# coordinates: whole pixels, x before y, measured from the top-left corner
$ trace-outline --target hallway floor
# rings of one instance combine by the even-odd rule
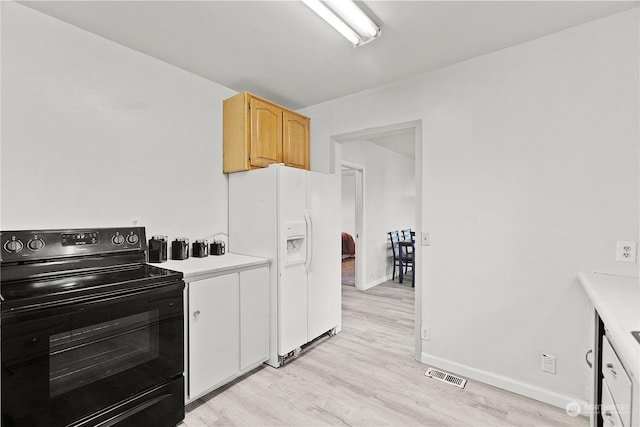
[[[355,258],[349,258],[342,260],[342,285],[346,285],[355,286]]]

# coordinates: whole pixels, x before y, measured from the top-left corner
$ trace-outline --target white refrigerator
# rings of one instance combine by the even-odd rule
[[[272,259],[270,271],[270,354],[268,364],[278,367],[286,357],[297,354],[301,346],[328,332],[339,332],[341,328],[341,290],[340,189],[338,176],[308,171],[275,164],[266,168],[229,174],[229,251]]]

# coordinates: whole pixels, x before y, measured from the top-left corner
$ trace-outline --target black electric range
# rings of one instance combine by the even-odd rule
[[[1,274],[0,291],[2,390],[1,396],[2,425],[91,426],[106,422],[110,424],[174,426],[184,418],[184,343],[183,282],[181,273],[146,264],[147,248],[144,227],[85,229],[2,231],[1,236]]]

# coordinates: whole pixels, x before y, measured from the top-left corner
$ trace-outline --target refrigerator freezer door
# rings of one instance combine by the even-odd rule
[[[341,270],[340,205],[341,207],[339,180],[337,176],[310,172],[308,176],[308,210],[311,221],[309,236],[310,243],[307,293],[308,319],[308,340],[310,341],[340,324],[341,290]]]
[[[305,211],[307,203],[307,171],[292,168],[280,167],[278,171],[278,211],[279,244],[278,265],[277,320],[278,328],[278,354],[283,355],[307,343],[307,281],[305,265],[306,256],[299,258],[300,263],[287,263],[288,243],[287,234],[289,229],[286,225],[299,224],[305,224]],[[306,248],[306,240],[296,242]]]
[[[278,179],[277,169],[269,167],[245,172],[238,172],[229,174],[229,240],[228,251],[243,254],[263,257],[272,260],[269,270],[269,349],[269,365],[278,366],[277,341],[277,286],[279,274],[277,262],[279,246],[278,241],[277,207]]]

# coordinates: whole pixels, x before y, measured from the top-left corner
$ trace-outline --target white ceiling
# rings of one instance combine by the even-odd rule
[[[299,1],[75,1],[26,1],[21,3],[74,25],[238,91],[248,90],[292,109],[297,109],[340,97],[520,43],[576,25],[638,6],[638,1],[368,1],[358,3],[382,29],[381,37],[366,45],[355,48]],[[413,138],[405,138],[405,143],[382,141],[389,149],[404,145],[400,151],[413,150]]]
[[[357,49],[299,1],[25,1],[25,5],[238,91],[248,90],[293,109],[297,109],[343,96],[520,43],[572,26],[638,6],[638,1],[370,1],[358,2],[382,29],[382,37]]]

